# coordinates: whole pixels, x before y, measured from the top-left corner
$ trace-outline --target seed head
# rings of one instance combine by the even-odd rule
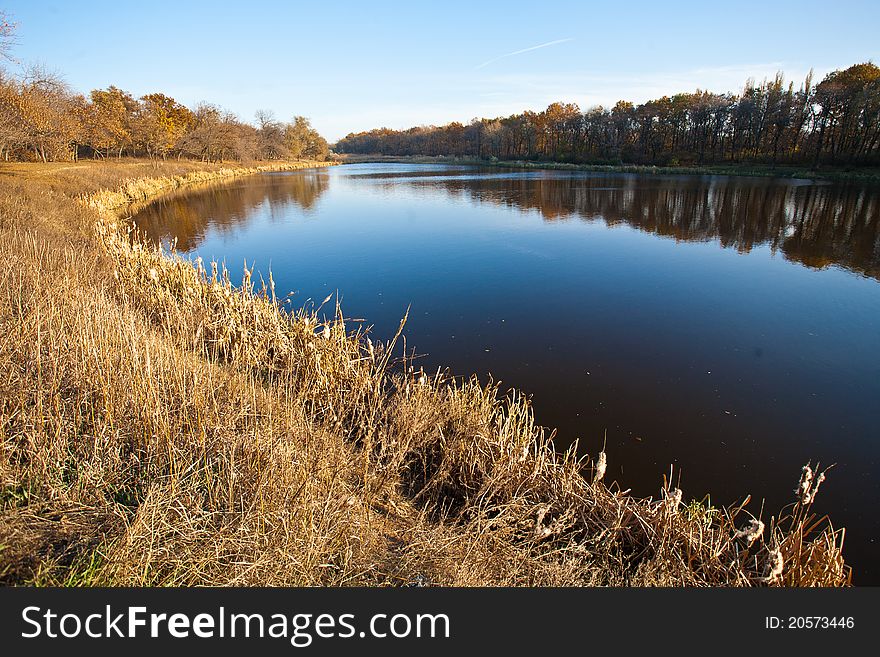
[[[803,504],[808,504],[810,500],[810,496],[813,477],[813,472],[809,464],[802,467],[802,474],[796,491],[797,499]]]
[[[808,504],[812,504],[814,502],[820,486],[825,480],[825,473],[821,473],[815,478],[813,487],[809,495]]]
[[[551,508],[549,504],[542,504],[538,509],[534,533],[536,538],[540,539],[545,538],[553,532],[550,528],[543,525],[544,518]]]
[[[783,572],[784,562],[781,550],[777,547],[769,553],[767,568],[768,574],[764,579],[765,582],[770,584],[778,582]]]
[[[748,526],[736,532],[734,536],[735,539],[744,539],[748,547],[750,545],[762,535],[765,527],[764,523],[757,519],[752,519]]]
[[[683,494],[680,488],[675,488],[670,491],[667,491],[666,503],[667,507],[670,511],[676,511],[681,503]]]
[[[594,483],[598,483],[603,479],[606,472],[607,466],[607,456],[604,451],[600,451],[595,468]]]

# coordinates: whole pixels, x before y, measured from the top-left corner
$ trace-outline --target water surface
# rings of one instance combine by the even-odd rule
[[[448,365],[454,373],[490,375],[533,396],[538,422],[558,429],[557,443],[564,447],[577,437],[583,450],[595,455],[607,441],[610,475],[637,494],[656,495],[671,464],[686,495],[725,505],[752,493],[755,513],[762,498],[773,513],[790,500],[802,465],[809,460],[835,465],[814,507],[847,528],[846,556],[856,569],[856,583],[880,583],[877,553],[880,441],[880,190],[869,186],[718,176],[660,176],[490,169],[436,165],[366,164],[251,177],[218,188],[168,197],[137,214],[136,222],[154,241],[176,240],[180,250],[224,261],[236,275],[245,260],[264,274],[271,268],[280,297],[293,290],[297,304],[338,291],[347,317],[364,318],[378,338],[390,338],[409,305],[408,343],[420,352],[425,370]]]

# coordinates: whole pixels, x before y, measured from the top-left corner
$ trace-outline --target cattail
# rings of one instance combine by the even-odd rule
[[[598,483],[603,479],[606,472],[607,466],[607,457],[605,451],[600,451],[597,461],[595,470],[594,483]]]
[[[825,474],[821,472],[817,478],[816,478],[811,492],[809,496],[808,505],[813,503],[818,492],[820,486],[825,480]]]
[[[373,344],[369,337],[366,339],[368,350],[371,359],[375,359],[375,353]]]
[[[422,370],[418,379],[418,385],[423,386],[427,385],[428,380],[426,375]]]
[[[780,549],[778,547],[770,552],[768,562],[767,564],[768,574],[763,580],[767,583],[776,583],[781,577],[784,565],[783,557]]]
[[[538,510],[535,526],[535,537],[539,539],[545,538],[551,534],[552,530],[548,527],[543,526],[543,519],[550,510],[550,504],[542,504]]]
[[[749,526],[736,532],[733,539],[744,539],[747,546],[748,546],[755,542],[763,533],[765,526],[763,522],[757,519],[751,519]]]
[[[680,488],[675,488],[670,491],[667,491],[666,503],[667,507],[670,511],[675,511],[681,503],[683,494]]]
[[[322,337],[326,340],[330,340],[331,334],[331,333],[330,329],[328,325],[325,325],[322,332]]]
[[[810,500],[810,495],[813,476],[813,472],[809,464],[802,467],[802,473],[797,490],[796,491],[797,499],[803,504],[808,504]]]
[[[155,282],[158,282],[158,273],[156,269],[151,267],[149,270],[149,278]]]

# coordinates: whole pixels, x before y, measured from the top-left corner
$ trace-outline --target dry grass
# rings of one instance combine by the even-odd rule
[[[247,272],[240,286],[215,265],[199,266],[130,239],[126,223],[113,214],[121,204],[197,180],[243,173],[188,163],[158,166],[109,163],[58,170],[0,170],[0,387],[0,580],[9,583],[88,585],[401,585],[415,582],[442,585],[793,585],[847,585],[851,576],[841,557],[843,534],[809,513],[812,499],[799,490],[797,502],[760,526],[744,508],[716,509],[681,501],[681,492],[668,486],[658,500],[633,497],[602,479],[603,468],[554,451],[521,397],[500,398],[495,387],[414,371],[394,338],[383,344],[349,328],[340,311],[334,322],[322,325],[314,308],[284,313],[275,302],[271,280],[256,286]]]

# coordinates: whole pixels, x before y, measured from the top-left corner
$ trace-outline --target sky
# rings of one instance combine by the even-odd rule
[[[869,60],[880,62],[879,1],[791,2],[585,2],[490,2],[483,0],[431,2],[253,1],[193,0],[114,1],[0,0],[0,7],[17,25],[11,70],[36,62],[62,74],[73,89],[83,92],[113,84],[138,96],[158,90],[191,107],[206,100],[252,122],[258,109],[270,109],[283,121],[302,114],[331,142],[349,133],[384,126],[397,129],[539,110],[556,101],[576,102],[583,110],[596,105],[612,106],[619,98],[636,102],[700,88],[716,92],[739,91],[747,78],[771,78],[781,69],[798,87],[811,67],[817,80],[833,70]]]

